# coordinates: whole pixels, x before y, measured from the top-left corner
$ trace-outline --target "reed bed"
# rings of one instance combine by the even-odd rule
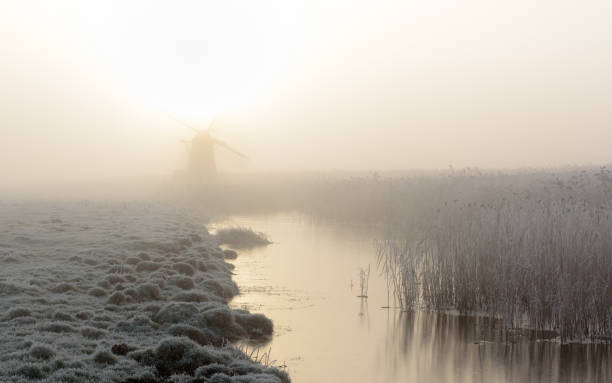
[[[543,177],[530,177],[532,182],[517,188],[513,184],[504,182],[487,182],[487,177],[473,181],[481,186],[475,196],[460,189],[454,191],[463,198],[450,199],[422,211],[417,223],[409,222],[399,230],[391,230],[381,239],[375,242],[379,268],[385,276],[394,303],[405,309],[420,307],[437,310],[457,309],[464,314],[482,314],[501,319],[504,329],[527,328],[557,331],[562,342],[591,340],[609,342],[612,338],[612,185],[608,171],[602,168],[598,173],[590,174],[583,172],[548,181]]]

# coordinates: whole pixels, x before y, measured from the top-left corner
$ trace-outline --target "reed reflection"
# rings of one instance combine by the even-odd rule
[[[523,332],[507,336],[501,331],[501,324],[481,318],[420,311],[410,312],[390,312],[387,320],[387,336],[384,349],[384,357],[379,359],[379,371],[384,372],[384,381],[433,382],[453,381],[458,382],[612,382],[612,365],[609,360],[611,346],[598,344],[574,344],[564,345],[546,340],[533,340],[533,334]]]

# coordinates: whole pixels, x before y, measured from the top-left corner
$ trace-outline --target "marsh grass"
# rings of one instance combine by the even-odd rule
[[[506,184],[488,185],[486,192],[473,196],[460,189],[455,192],[464,198],[446,201],[429,211],[427,217],[418,221],[417,225],[406,224],[402,233],[389,234],[375,243],[379,269],[386,279],[389,297],[402,308],[411,309],[419,307],[436,310],[456,309],[463,314],[482,314],[501,319],[505,330],[529,328],[541,333],[550,330],[556,331],[562,342],[591,340],[609,342],[612,338],[612,226],[611,181],[605,168],[593,178],[583,174],[568,181],[558,178],[551,184],[538,179],[521,193]]]

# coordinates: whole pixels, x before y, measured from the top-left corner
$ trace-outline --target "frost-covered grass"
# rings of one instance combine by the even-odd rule
[[[216,241],[200,224],[161,206],[94,202],[54,203],[21,203],[0,200],[0,332],[2,340],[0,351],[0,382],[150,382],[233,381],[289,382],[286,372],[257,363],[228,342],[242,340],[262,342],[272,336],[273,323],[263,315],[228,308],[227,303],[239,290],[230,277],[233,266],[224,260],[226,256],[217,246]]]
[[[218,229],[216,235],[217,240],[220,245],[227,245],[235,249],[246,249],[261,246],[265,246],[271,244],[271,242],[265,234],[260,232],[256,232],[251,229],[246,227],[235,226]]]

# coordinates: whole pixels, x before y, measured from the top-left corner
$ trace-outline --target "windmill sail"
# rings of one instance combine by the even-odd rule
[[[244,159],[249,159],[247,158],[249,157],[244,154],[233,148],[223,141],[216,139],[214,139],[215,143],[216,144],[221,147],[222,147],[231,152],[235,154]]]
[[[196,179],[213,179],[217,172],[214,150],[216,146],[221,147],[238,156],[243,159],[249,159],[247,156],[229,145],[224,141],[215,138],[211,135],[210,131],[216,121],[214,120],[210,123],[208,129],[204,130],[197,129],[181,120],[171,117],[176,122],[196,132],[194,137],[190,140],[183,140],[189,153],[188,164],[188,171],[191,176]]]

